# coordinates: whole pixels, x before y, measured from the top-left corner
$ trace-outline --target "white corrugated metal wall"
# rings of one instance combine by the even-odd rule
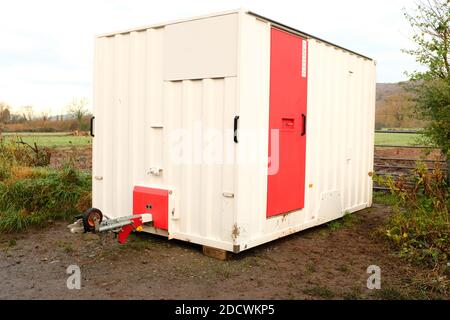
[[[177,80],[164,80],[163,64],[164,28],[153,28],[142,31],[133,32],[97,38],[96,45],[94,112],[95,116],[93,166],[93,206],[101,209],[107,217],[113,218],[130,214],[132,210],[132,192],[135,185],[162,188],[172,190],[171,201],[176,210],[175,219],[169,219],[170,236],[194,242],[207,241],[210,245],[227,249],[231,248],[234,215],[233,198],[222,196],[234,193],[234,162],[233,121],[235,113],[237,81],[235,77]],[[150,168],[162,168],[162,173],[158,175],[149,174]],[[203,154],[206,145],[214,154]]]
[[[132,189],[137,185],[173,190],[170,202],[175,214],[169,217],[170,237],[230,250],[237,244],[242,250],[271,240],[339,217],[346,211],[354,211],[371,205],[372,180],[368,175],[373,165],[373,138],[375,91],[375,71],[374,62],[317,40],[309,39],[308,110],[305,209],[266,220],[268,132],[270,61],[270,23],[240,11],[238,15],[236,65],[235,71],[231,60],[227,73],[237,76],[191,79],[165,79],[164,68],[165,27],[161,26],[96,38],[94,112],[96,117],[93,162],[93,206],[100,208],[109,218],[130,214],[132,210]],[[183,147],[191,139],[184,136],[177,139],[176,130],[198,131],[201,137],[200,143],[191,155],[194,163],[178,163],[172,159],[190,150]],[[218,145],[226,164],[195,163],[203,158],[203,146]],[[239,144],[233,144],[233,118],[239,114]],[[249,153],[256,154],[261,161],[253,162],[242,161]],[[222,140],[207,133],[210,128],[222,131]],[[162,168],[162,175],[149,174],[150,168]],[[222,24],[235,23],[231,18],[220,20]],[[237,158],[236,166],[228,160]]]
[[[94,113],[95,119],[93,146],[93,205],[102,209],[105,215],[112,218],[129,214],[132,210],[132,190],[135,185],[155,185],[163,184],[163,176],[153,176],[148,174],[150,163],[154,166],[162,166],[162,146],[163,140],[161,128],[162,120],[162,101],[163,91],[161,63],[162,59],[162,29],[150,29],[150,30],[97,38],[96,45]]]
[[[216,246],[226,246],[219,242],[231,241],[233,211],[232,198],[223,197],[223,193],[234,193],[233,176],[234,149],[233,142],[233,120],[235,112],[235,100],[236,82],[235,77],[225,78],[173,81],[165,81],[165,89],[164,108],[166,112],[165,117],[165,130],[171,137],[165,135],[166,151],[173,154],[167,154],[165,165],[167,169],[168,188],[174,188],[179,214],[179,219],[169,219],[170,236],[191,241],[207,240]],[[181,134],[175,134],[179,130]]]
[[[372,180],[369,174],[373,169],[373,154],[375,95],[375,67],[373,61],[314,39],[308,39],[308,96],[307,111],[308,115],[305,190],[305,208],[283,215],[266,219],[267,185],[267,167],[254,167],[249,178],[248,169],[237,164],[238,195],[237,200],[237,225],[240,234],[236,241],[241,250],[341,217],[346,211],[353,212],[371,205],[372,193]],[[256,121],[250,117],[259,113],[261,117],[256,117],[257,125],[268,132],[268,114],[265,110],[269,110],[268,84],[270,77],[269,70],[260,66],[269,65],[270,37],[270,23],[249,15],[243,15],[241,27],[242,42],[240,68],[240,111],[244,126],[244,114],[248,114],[250,121]],[[264,136],[258,143],[267,155],[268,141]],[[240,143],[237,152],[246,147]]]

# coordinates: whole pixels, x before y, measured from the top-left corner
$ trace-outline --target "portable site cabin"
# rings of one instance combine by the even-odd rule
[[[95,73],[93,141],[93,206],[100,209],[107,218],[115,218],[131,214],[151,212],[153,221],[144,225],[144,231],[236,253],[287,235],[342,217],[345,212],[353,212],[371,206],[372,186],[375,97],[375,61],[369,58],[248,11],[236,10],[97,36],[95,47]]]

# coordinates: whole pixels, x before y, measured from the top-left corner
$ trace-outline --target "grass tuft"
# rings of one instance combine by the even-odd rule
[[[357,216],[348,212],[345,212],[343,217],[339,219],[331,221],[326,225],[333,231],[335,231],[344,228],[348,228],[352,226],[359,221]]]
[[[304,293],[315,297],[319,297],[325,299],[332,299],[334,296],[335,298],[335,293],[328,288],[327,287],[319,286],[314,286],[304,290]]]
[[[390,193],[385,192],[381,191],[376,191],[374,192],[373,193],[373,202],[377,204],[379,204],[391,206],[395,205],[397,202],[397,200],[395,196]]]
[[[407,300],[410,298],[409,297],[394,289],[390,288],[381,288],[383,289],[376,290],[373,295],[376,299],[385,300]]]

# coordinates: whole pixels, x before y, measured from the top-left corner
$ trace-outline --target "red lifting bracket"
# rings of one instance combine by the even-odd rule
[[[131,219],[131,223],[122,227],[118,234],[118,241],[121,245],[122,244],[126,243],[128,237],[132,231],[134,231],[141,232],[142,230],[143,220],[142,222],[142,217],[140,217],[138,218]]]

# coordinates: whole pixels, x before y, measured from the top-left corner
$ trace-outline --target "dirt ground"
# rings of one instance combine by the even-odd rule
[[[44,229],[32,229],[20,234],[0,234],[0,299],[216,299],[378,299],[433,298],[450,299],[449,295],[435,294],[429,285],[432,281],[430,272],[411,265],[390,253],[384,242],[373,234],[389,212],[389,207],[376,205],[371,208],[355,213],[350,224],[338,224],[323,226],[304,231],[233,256],[230,261],[221,261],[202,255],[200,246],[146,234],[133,235],[127,244],[119,245],[111,232],[100,235],[88,234],[70,234],[64,222],[54,222]],[[79,265],[82,277],[80,290],[68,290],[66,286],[66,268],[70,265]],[[368,265],[378,265],[381,269],[381,290],[369,290],[366,286]]]
[[[375,147],[375,157],[403,158],[436,160],[444,160],[444,158],[439,150],[435,149],[406,148],[396,147]]]
[[[55,148],[50,149],[51,153],[50,163],[50,167],[57,168],[63,166],[66,162],[71,161],[76,169],[88,170],[92,170],[92,146],[79,146],[75,147]]]
[[[0,299],[407,299],[450,299],[450,294],[437,293],[435,289],[436,276],[430,271],[410,264],[392,254],[385,242],[374,234],[389,213],[389,207],[375,204],[372,208],[355,213],[350,225],[338,222],[304,231],[233,256],[231,260],[223,262],[202,255],[200,246],[146,234],[133,234],[127,244],[119,245],[111,232],[99,235],[87,234],[71,234],[66,227],[67,222],[50,222],[45,229],[32,229],[19,234],[0,234]],[[53,149],[51,166],[58,167],[71,158],[77,168],[88,170],[92,167],[91,148]],[[82,290],[69,290],[66,286],[67,275],[66,270],[69,265],[80,266],[82,278]],[[369,275],[366,270],[371,264],[381,267],[382,288],[378,290],[367,290],[366,282]],[[385,149],[376,151],[377,157],[419,157],[420,150],[410,149],[399,150]]]

